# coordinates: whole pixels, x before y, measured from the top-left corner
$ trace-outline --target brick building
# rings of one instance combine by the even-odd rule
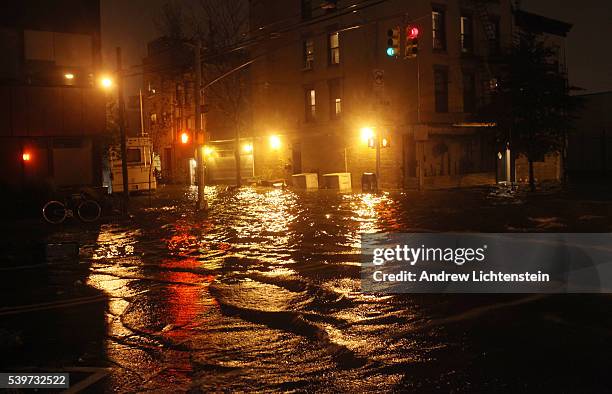
[[[101,60],[100,41],[100,6],[98,0],[61,0],[50,2],[25,0],[17,2],[4,3],[0,15],[0,45],[3,55],[0,61],[0,161],[1,165],[0,182],[11,189],[92,185],[102,185],[102,160],[105,126],[105,94],[95,83]]]
[[[501,141],[496,141],[494,131],[487,125],[472,122],[473,115],[495,87],[495,60],[512,42],[515,25],[513,5],[510,0],[489,1],[477,0],[402,1],[366,2],[352,7],[347,1],[283,1],[265,0],[253,4],[250,22],[265,39],[251,51],[259,60],[251,66],[252,83],[253,131],[255,140],[255,166],[260,177],[288,177],[289,173],[314,172],[321,174],[346,171],[352,174],[353,185],[359,188],[361,173],[374,171],[376,167],[375,150],[360,138],[362,128],[368,127],[388,142],[381,150],[379,183],[384,188],[415,187],[421,178],[424,187],[443,187],[495,182]],[[406,57],[406,27],[418,29],[418,57]],[[388,38],[399,27],[400,53],[387,54]],[[266,139],[270,134],[279,135],[282,141],[281,149],[272,151],[267,147]],[[284,33],[266,35],[268,30]]]
[[[145,131],[152,139],[155,151],[160,153],[162,177],[166,182],[174,183],[193,184],[195,176],[195,140],[194,65],[194,49],[192,45],[179,43],[166,37],[161,37],[148,44],[148,55],[143,61],[145,67],[143,97]],[[201,99],[202,128],[206,134],[206,141],[231,140],[234,136],[233,127],[214,105],[213,98],[203,89]],[[207,64],[203,62],[203,72],[207,71]],[[203,58],[207,55],[203,50]]]

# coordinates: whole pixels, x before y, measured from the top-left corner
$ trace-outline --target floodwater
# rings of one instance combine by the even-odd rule
[[[99,347],[77,361],[108,367],[108,375],[95,386],[100,391],[218,391],[309,391],[338,392],[422,391],[426,392],[517,391],[603,391],[611,389],[605,378],[609,364],[611,328],[610,296],[450,295],[363,295],[359,288],[360,234],[387,231],[508,231],[512,229],[546,231],[551,220],[566,229],[596,228],[609,229],[609,223],[602,219],[609,208],[599,204],[572,210],[561,202],[527,209],[517,197],[499,197],[482,190],[430,194],[344,194],[324,191],[310,192],[244,187],[239,189],[207,188],[210,210],[206,216],[192,213],[195,189],[160,189],[149,208],[146,195],[133,201],[133,220],[105,223],[88,233],[93,236],[81,245],[82,285],[106,297],[101,319],[87,323],[88,310],[82,310],[77,330],[104,327],[92,340]]]

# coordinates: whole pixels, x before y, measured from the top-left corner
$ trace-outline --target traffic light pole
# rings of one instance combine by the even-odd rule
[[[128,214],[129,194],[128,172],[127,163],[127,141],[125,123],[125,108],[123,88],[122,59],[121,48],[116,46],[117,81],[118,107],[119,121],[120,139],[122,174],[123,194],[122,215],[126,216]]]
[[[201,113],[201,86],[202,82],[201,55],[201,40],[198,40],[195,46],[194,53],[195,83],[194,82],[195,124],[195,142],[196,150],[195,154],[196,158],[196,178],[198,191],[197,194],[196,211],[206,210],[208,208],[205,193],[205,169],[203,159],[204,134],[202,130]]]
[[[382,135],[381,128],[377,126],[376,131],[376,166],[376,177],[377,175],[376,184],[376,192],[378,192],[379,188],[379,183],[381,179],[381,175],[380,171],[381,167],[381,141]]]

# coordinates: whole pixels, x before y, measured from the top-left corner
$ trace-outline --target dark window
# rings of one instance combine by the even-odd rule
[[[333,32],[328,35],[329,57],[329,64],[334,65],[340,63],[340,49],[339,36],[339,32]]]
[[[432,28],[433,48],[437,50],[446,50],[446,42],[445,19],[445,12],[440,9],[434,9],[432,12]]]
[[[498,54],[500,50],[501,46],[500,27],[500,23],[499,19],[493,19],[491,23],[493,28],[494,36],[493,40],[491,42],[491,53],[496,54]]]
[[[141,150],[139,149],[134,148],[131,148],[127,149],[127,163],[137,163],[141,162]]]
[[[472,18],[469,16],[461,16],[460,21],[460,33],[461,49],[462,53],[469,53],[473,52],[473,27]]]
[[[330,104],[330,119],[336,119],[340,117],[342,112],[342,101],[341,84],[339,79],[329,80]]]
[[[435,108],[436,112],[443,113],[448,112],[448,73],[447,69],[443,68],[435,68],[434,72]]]
[[[304,65],[303,63],[304,68],[309,70],[313,68],[314,64],[314,42],[312,38],[307,38],[303,43],[303,59]]]
[[[302,20],[312,19],[312,1],[310,0],[301,0],[301,16]]]
[[[307,122],[314,121],[316,117],[316,94],[314,89],[309,88],[305,90],[305,117]]]
[[[475,77],[473,73],[463,73],[463,98],[464,112],[469,113],[473,113],[476,108],[476,92]]]

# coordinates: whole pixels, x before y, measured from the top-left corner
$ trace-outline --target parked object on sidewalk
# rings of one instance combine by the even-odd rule
[[[367,172],[366,172],[362,174],[362,192],[368,193],[375,192],[378,190],[377,183],[377,179],[376,174]]]
[[[77,194],[72,194],[63,202],[56,200],[52,200],[46,203],[42,209],[43,218],[48,222],[52,224],[58,224],[63,222],[68,217],[74,217],[75,213],[84,222],[94,222],[100,217],[101,207],[96,201],[89,198],[83,193],[75,193]]]
[[[138,191],[155,190],[157,187],[157,179],[153,171],[157,160],[154,157],[152,166],[151,154],[152,146],[150,139],[147,137],[137,137],[135,138],[128,138],[127,143],[128,187],[129,191]],[[119,146],[112,146],[109,152],[110,179],[111,193],[118,193],[123,192],[122,161]]]
[[[318,189],[319,185],[318,184],[318,173],[301,173],[292,175],[292,183],[294,187],[302,189]]]
[[[331,173],[323,175],[323,182],[324,188],[330,189],[347,190],[352,190],[351,179],[351,173],[344,173]]]

